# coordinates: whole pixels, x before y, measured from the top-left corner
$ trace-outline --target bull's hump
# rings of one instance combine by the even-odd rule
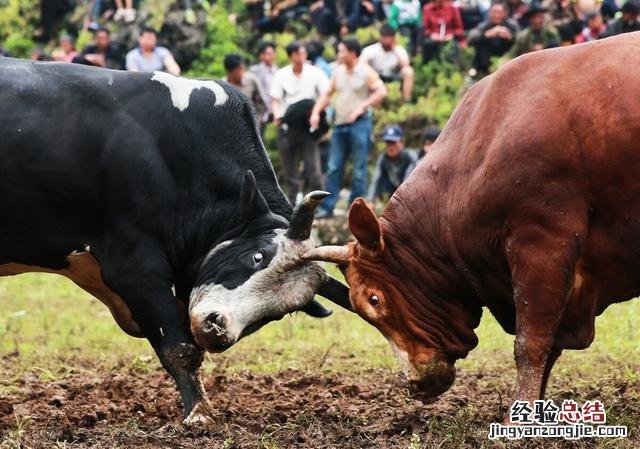
[[[163,72],[156,71],[151,79],[164,85],[169,89],[173,105],[180,111],[186,110],[189,106],[191,93],[195,90],[202,89],[209,89],[215,96],[215,106],[221,106],[225,104],[229,97],[221,85],[212,80],[198,80],[179,77]]]

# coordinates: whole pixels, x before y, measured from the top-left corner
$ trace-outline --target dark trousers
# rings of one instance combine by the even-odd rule
[[[422,50],[422,61],[424,65],[439,55],[440,49],[442,44],[439,42],[437,42],[428,37],[423,39]]]
[[[399,33],[407,39],[408,43],[408,52],[411,57],[415,57],[417,54],[421,32],[422,31],[421,26],[416,24],[417,25],[399,25]]]
[[[422,48],[423,64],[427,63],[433,59],[439,56],[442,47],[447,44],[445,43],[433,41],[430,37],[425,37],[422,44]],[[455,39],[451,41],[450,53],[449,50],[444,58],[455,60],[458,56],[459,51],[459,47],[458,43]]]
[[[284,186],[288,197],[291,203],[295,204],[299,193],[303,193],[304,188],[309,191],[324,189],[324,177],[321,168],[320,153],[317,143],[312,139],[307,130],[294,128],[285,129],[282,125],[278,131],[278,138],[277,143],[280,163],[282,167],[284,178]],[[303,168],[299,169],[302,162]]]
[[[486,40],[477,44],[475,47],[475,54],[473,64],[477,71],[483,74],[487,74],[489,71],[492,56],[502,56],[509,50],[512,44],[512,41],[508,41],[501,39],[493,39],[491,40]]]

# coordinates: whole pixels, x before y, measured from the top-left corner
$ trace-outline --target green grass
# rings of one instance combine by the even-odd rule
[[[130,366],[143,370],[158,364],[146,340],[129,337],[118,328],[105,306],[64,278],[55,275],[27,274],[0,279],[0,295],[3,311],[0,315],[0,358],[16,354],[12,377],[28,373],[44,380],[50,380],[81,369],[76,360],[86,359],[99,369],[115,369]],[[209,355],[204,367],[205,371],[219,370],[236,371],[248,370],[263,373],[294,369],[311,372],[357,372],[374,368],[396,370],[397,366],[387,342],[375,329],[353,314],[336,309],[333,316],[320,320],[298,313],[268,325],[256,334],[244,339],[223,354]],[[635,379],[639,374],[635,369],[640,359],[639,329],[640,300],[611,306],[597,321],[596,339],[590,349],[583,351],[566,351],[553,371],[555,375],[581,376],[593,373],[594,364],[606,364],[614,360],[624,376]],[[467,359],[459,362],[457,367],[476,372],[502,364],[515,372],[512,360],[513,337],[505,334],[486,309],[478,332],[480,343]],[[11,388],[5,383],[4,389]]]

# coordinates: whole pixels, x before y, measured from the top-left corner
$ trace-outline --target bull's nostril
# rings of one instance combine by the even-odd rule
[[[224,326],[224,318],[220,313],[213,312],[208,315],[204,321],[206,326],[208,330],[214,330],[221,331]]]

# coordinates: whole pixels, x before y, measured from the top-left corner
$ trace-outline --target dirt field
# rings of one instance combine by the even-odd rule
[[[16,392],[0,400],[0,434],[4,439],[3,447],[143,448],[413,448],[548,447],[640,447],[640,435],[635,427],[627,440],[603,441],[555,442],[540,441],[514,444],[494,443],[487,439],[488,424],[498,421],[506,408],[509,391],[499,370],[493,373],[462,373],[452,390],[434,403],[426,404],[409,396],[400,377],[383,370],[370,370],[357,377],[344,375],[318,376],[290,370],[271,375],[244,373],[206,376],[205,384],[215,408],[211,426],[187,429],[180,425],[180,404],[173,385],[167,375],[160,371],[143,373],[132,370],[94,377],[79,374],[48,383],[37,379],[24,379]],[[577,392],[568,385],[553,384],[555,398],[600,398],[606,401],[610,417],[640,416],[640,403],[637,399],[640,383],[608,378],[600,385]]]

